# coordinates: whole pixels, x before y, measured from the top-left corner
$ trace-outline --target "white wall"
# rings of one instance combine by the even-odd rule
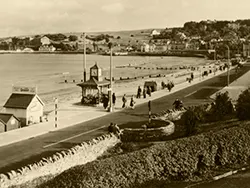
[[[43,115],[43,106],[37,98],[38,97],[34,97],[27,109],[27,121],[33,123],[39,123],[40,121],[40,117],[44,116]]]

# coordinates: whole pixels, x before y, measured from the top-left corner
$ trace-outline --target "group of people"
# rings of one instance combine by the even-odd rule
[[[122,108],[127,108],[128,107],[127,104],[127,97],[125,93],[122,98],[122,103],[123,101]],[[132,95],[130,100],[130,104],[129,105],[131,109],[134,109],[135,107],[135,103],[136,103],[134,99],[134,96]]]
[[[163,89],[167,88],[169,91],[170,93],[171,91],[174,86],[174,85],[173,81],[168,81],[167,85],[166,83],[162,81],[162,84],[161,82],[162,89]]]
[[[143,91],[139,85],[138,87],[137,94],[137,98],[141,98],[142,95],[144,99],[145,97],[146,99],[147,94],[148,94],[150,98],[152,91],[151,87],[148,86],[143,88]]]
[[[103,103],[104,110],[105,109],[107,109],[109,103],[109,99],[108,95],[104,94],[103,95],[103,99],[102,97]],[[111,105],[115,106],[116,100],[116,96],[114,92],[112,95],[112,102],[113,104]]]

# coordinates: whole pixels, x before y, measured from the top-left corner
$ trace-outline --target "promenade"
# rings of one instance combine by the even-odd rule
[[[2,133],[0,139],[0,146],[5,146],[17,142],[42,135],[49,132],[57,131],[61,129],[65,128],[100,117],[110,114],[111,113],[104,110],[102,106],[94,107],[86,106],[82,106],[78,105],[80,99],[74,99],[69,102],[61,104],[59,100],[58,111],[58,118],[57,127],[55,127],[55,116],[53,110],[48,116],[48,122],[45,122],[29,126],[24,128]],[[226,71],[218,71],[214,74],[212,73],[205,77],[201,78],[201,71],[194,71],[194,79],[190,84],[186,80],[187,76],[181,76],[176,74],[183,74],[178,72],[174,75],[170,75],[166,77],[155,78],[151,78],[139,80],[132,82],[127,83],[124,85],[116,88],[115,92],[117,96],[117,99],[115,107],[115,112],[122,110],[122,102],[121,98],[124,93],[127,95],[129,104],[131,94],[136,96],[137,89],[139,85],[142,87],[145,81],[156,81],[158,85],[158,91],[152,93],[152,96],[145,99],[135,99],[136,103],[136,106],[141,104],[146,103],[150,100],[154,100],[173,93],[188,87],[212,78],[225,72]],[[161,90],[161,81],[167,82],[167,80],[174,80],[175,86],[170,93],[167,89]],[[49,108],[53,109],[53,105]],[[209,67],[203,68],[208,69]]]
[[[229,94],[229,96],[232,100],[235,103],[237,100],[242,91],[246,90],[250,85],[250,72],[248,72],[239,78],[233,81],[229,86],[225,87],[221,90],[212,95],[211,98],[215,98],[216,94],[216,93],[221,92],[223,93],[227,91]],[[247,64],[243,65],[246,66],[250,66]]]

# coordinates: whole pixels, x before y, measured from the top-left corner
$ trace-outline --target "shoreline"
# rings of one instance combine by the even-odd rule
[[[187,57],[206,58],[205,51],[203,50],[199,51],[199,50],[194,51],[186,50],[178,50],[180,51],[175,51],[157,52],[128,52],[128,54],[124,55],[117,55],[113,54],[113,56],[153,56],[158,57],[167,56],[186,57]],[[60,51],[48,52],[36,51],[32,52],[14,51],[0,51],[0,55],[3,54],[68,54],[83,54],[83,51]],[[108,56],[110,55],[104,52],[98,52],[92,53],[86,52],[87,55],[95,55]]]

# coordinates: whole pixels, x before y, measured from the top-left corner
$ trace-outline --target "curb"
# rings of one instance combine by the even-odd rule
[[[232,175],[240,172],[245,171],[250,168],[244,168],[246,167],[239,169],[238,170],[230,171],[220,175],[213,177],[213,181],[214,179],[215,181],[221,179]]]
[[[220,175],[214,176],[211,180],[198,182],[199,183],[195,183],[191,185],[186,186],[185,188],[189,188],[200,185],[204,183],[208,183],[219,180],[223,178],[225,178],[240,172],[245,171],[249,169],[250,169],[250,167],[245,167],[241,168],[237,170],[232,171],[232,170]]]

